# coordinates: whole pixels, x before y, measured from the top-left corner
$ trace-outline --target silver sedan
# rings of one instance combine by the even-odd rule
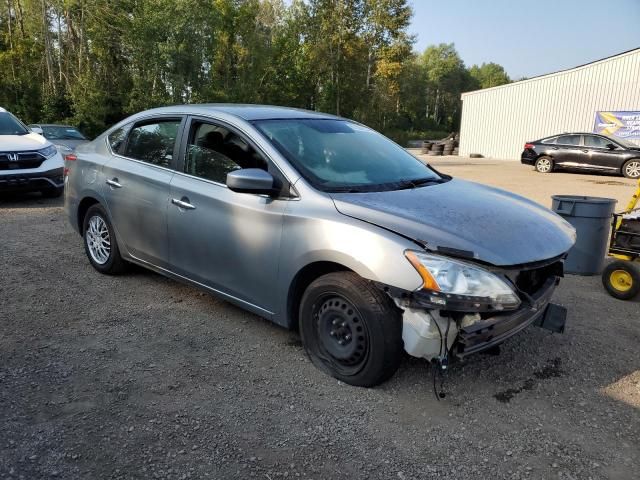
[[[533,323],[560,331],[564,324],[564,309],[548,303],[562,273],[563,259],[576,238],[573,228],[553,212],[517,195],[447,176],[424,164],[380,134],[354,121],[304,110],[248,105],[191,105],[154,109],[131,116],[65,158],[65,208],[71,225],[82,235],[88,259],[95,269],[106,274],[122,273],[130,262],[195,285],[285,327],[299,329],[307,353],[318,367],[351,385],[374,386],[389,378],[397,369],[404,350],[445,368],[448,361],[493,347]]]

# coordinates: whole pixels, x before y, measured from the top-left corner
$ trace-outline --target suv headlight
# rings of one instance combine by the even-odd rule
[[[496,275],[484,269],[473,265],[448,258],[423,252],[409,250],[404,253],[408,260],[419,273],[424,282],[422,288],[431,293],[430,301],[441,308],[472,311],[476,310],[501,310],[517,308],[521,303],[519,298],[511,287],[503,280]]]
[[[42,149],[38,150],[38,152],[46,158],[49,158],[53,156],[57,153],[57,149],[54,145],[50,145]]]

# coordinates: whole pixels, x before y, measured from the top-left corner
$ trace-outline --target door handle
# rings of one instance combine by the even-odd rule
[[[106,184],[113,188],[122,188],[122,185],[119,183],[118,178],[113,177],[115,178],[106,180]]]
[[[586,149],[581,150],[585,153],[588,153],[590,151]]]
[[[557,150],[560,148],[556,146],[557,147],[552,147],[552,150]]]
[[[173,198],[171,201],[172,203],[182,209],[189,210],[193,210],[197,208],[188,201],[190,200],[186,197],[181,198],[183,199],[179,199]]]

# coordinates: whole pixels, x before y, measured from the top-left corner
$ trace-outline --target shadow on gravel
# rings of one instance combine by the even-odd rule
[[[536,384],[536,380],[542,380],[562,376],[561,363],[561,359],[557,357],[550,361],[542,368],[533,372],[533,377],[526,379],[520,387],[508,389],[497,393],[493,396],[501,403],[508,403],[516,395],[524,391],[532,390]]]
[[[5,208],[12,208],[16,209],[58,207],[62,207],[64,202],[62,197],[56,198],[46,198],[37,192],[6,192],[4,193],[0,193],[0,209]]]

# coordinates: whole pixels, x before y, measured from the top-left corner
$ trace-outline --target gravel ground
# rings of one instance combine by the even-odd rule
[[[531,327],[503,345],[499,356],[480,355],[451,367],[446,383],[447,397],[439,402],[433,394],[430,371],[426,362],[406,357],[397,375],[381,387],[369,389],[352,388],[320,373],[306,357],[297,335],[193,288],[137,268],[121,277],[104,277],[89,267],[79,238],[64,221],[60,201],[27,195],[0,198],[0,266],[0,478],[112,478],[286,478],[477,479],[560,478],[564,479],[637,478],[640,467],[640,359],[638,355],[640,303],[615,301],[604,292],[598,277],[566,277],[554,298],[570,310],[566,334],[557,335]],[[541,180],[526,168],[492,163],[464,165],[442,158],[438,167],[455,175],[510,184],[516,174],[526,179],[511,189],[545,202],[549,181],[557,182],[556,192],[581,191],[627,199],[632,183],[613,177],[553,175]]]

